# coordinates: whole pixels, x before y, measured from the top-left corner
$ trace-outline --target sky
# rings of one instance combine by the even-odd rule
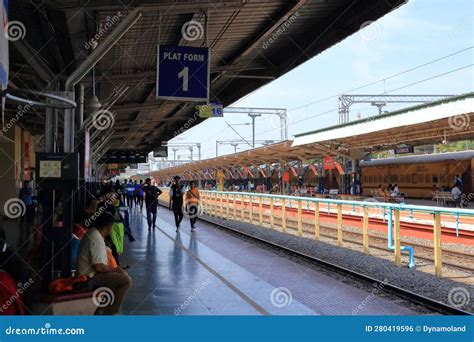
[[[288,123],[289,139],[293,139],[293,135],[338,124],[338,95],[346,93],[359,94],[460,94],[474,91],[474,58],[474,0],[411,0],[404,5],[284,75],[236,102],[230,106],[249,107],[285,108],[288,112]],[[241,125],[252,121],[247,115],[229,114],[221,118],[211,118],[178,136],[168,143],[200,142],[202,146],[202,159],[216,157],[216,140],[241,139],[226,123],[233,125],[246,140],[251,141],[252,133],[250,125]],[[256,140],[276,140],[280,138],[279,120],[271,116],[256,118]],[[376,115],[378,109],[369,104],[355,104],[351,107],[350,120]],[[395,77],[391,76],[465,49],[468,50]],[[235,152],[234,147],[227,145],[219,145],[219,155]],[[394,104],[383,107],[387,112],[410,104]],[[189,159],[189,149],[176,152],[182,160]],[[352,92],[350,90],[381,80],[374,84]],[[249,145],[239,145],[238,151],[249,149]],[[171,151],[170,159],[174,158]]]

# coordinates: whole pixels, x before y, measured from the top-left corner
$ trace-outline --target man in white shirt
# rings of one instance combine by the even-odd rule
[[[456,205],[460,205],[462,207],[461,199],[462,195],[462,191],[460,190],[458,186],[454,185],[451,191],[451,193],[456,204]]]
[[[391,196],[394,197],[395,197],[399,196],[400,192],[399,188],[397,184],[394,184],[393,188],[391,192]]]
[[[113,315],[118,314],[123,301],[132,283],[132,279],[122,268],[109,266],[104,238],[111,234],[114,218],[109,212],[104,212],[92,222],[94,228],[89,229],[81,240],[78,252],[78,273],[92,278],[95,287],[105,287],[109,289],[113,292],[111,303],[103,307],[98,307],[95,314],[98,315]]]

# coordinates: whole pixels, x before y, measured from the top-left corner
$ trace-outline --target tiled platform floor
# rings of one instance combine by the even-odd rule
[[[157,228],[149,232],[146,225],[145,212],[141,213],[134,207],[131,211],[132,229],[137,240],[132,243],[126,242],[125,251],[121,258],[121,263],[130,265],[129,274],[134,278],[134,283],[125,301],[123,308],[123,314],[146,315],[279,315],[351,315],[355,309],[360,315],[386,315],[415,314],[408,309],[377,295],[377,291],[368,292],[357,288],[281,256],[277,252],[260,247],[198,221],[198,231],[191,234],[188,220],[183,220],[180,232],[176,234],[172,213],[167,208],[159,207],[158,214]]]

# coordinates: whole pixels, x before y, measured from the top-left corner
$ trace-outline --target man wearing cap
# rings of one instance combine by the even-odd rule
[[[183,186],[180,182],[180,177],[175,175],[174,182],[170,189],[170,195],[169,193],[170,199],[169,208],[173,210],[177,231],[179,230],[180,224],[183,218],[183,209],[182,211],[183,203]]]
[[[148,228],[150,230],[156,226],[156,220],[158,201],[158,197],[163,193],[160,189],[155,186],[151,184],[151,179],[147,178],[144,185],[143,185],[142,189],[145,195],[145,202],[147,218]]]

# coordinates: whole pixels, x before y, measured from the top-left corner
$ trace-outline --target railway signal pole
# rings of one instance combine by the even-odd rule
[[[243,107],[228,107],[223,110],[223,114],[246,114],[252,118],[253,132],[253,140],[255,140],[255,118],[264,115],[275,115],[279,117],[280,121],[281,140],[287,140],[288,138],[287,110],[283,108],[265,108]]]

